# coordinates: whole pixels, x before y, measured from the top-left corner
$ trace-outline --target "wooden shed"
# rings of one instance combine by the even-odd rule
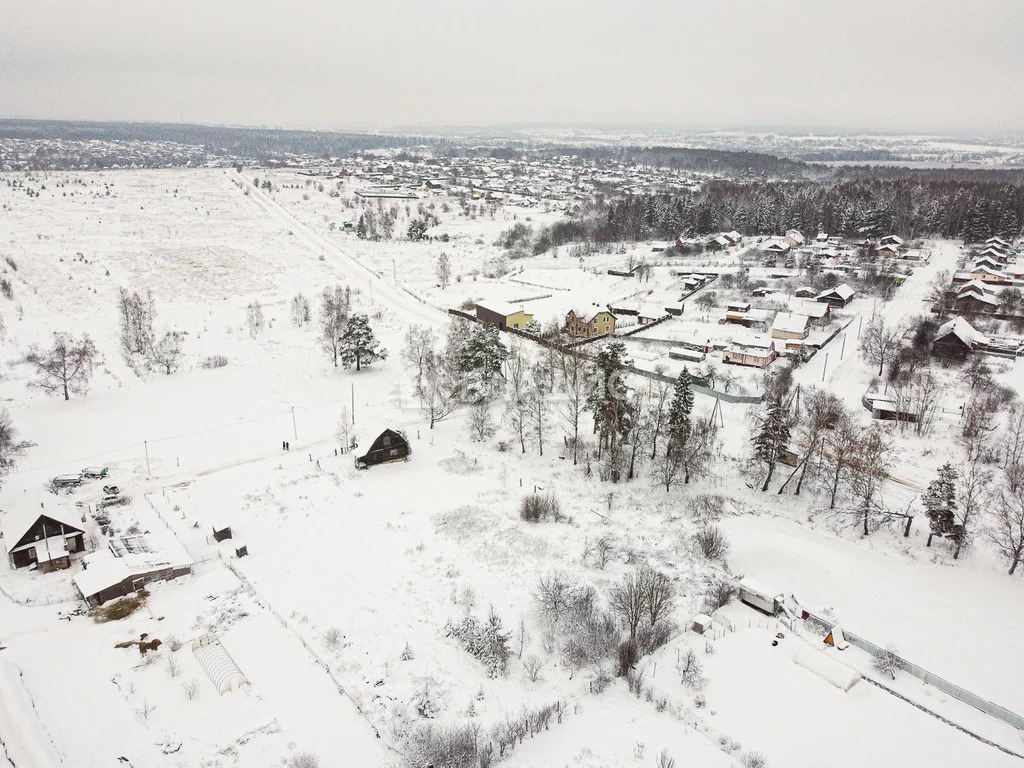
[[[364,469],[374,465],[392,461],[407,460],[411,450],[407,440],[402,434],[390,428],[385,428],[376,438],[366,453],[356,458],[355,463],[357,468]]]

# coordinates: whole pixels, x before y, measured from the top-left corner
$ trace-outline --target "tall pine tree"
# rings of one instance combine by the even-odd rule
[[[767,491],[774,473],[781,449],[787,445],[790,437],[790,430],[788,422],[786,409],[779,398],[773,398],[769,403],[767,408],[759,423],[758,431],[753,440],[755,458],[766,466],[767,472],[761,491]]]
[[[338,357],[347,369],[354,363],[358,372],[363,365],[368,365],[377,361],[386,359],[388,352],[376,339],[369,322],[369,318],[364,314],[355,314],[349,320],[342,332],[339,342]]]
[[[949,462],[939,468],[937,477],[929,483],[927,490],[922,500],[923,505],[930,523],[931,533],[928,542],[929,547],[933,535],[948,536],[953,532],[956,525],[957,494],[956,485],[959,475],[958,471]]]
[[[669,450],[685,442],[690,430],[690,417],[693,408],[694,400],[689,371],[684,367],[683,371],[679,374],[674,385],[673,396],[669,409],[668,422],[669,444],[665,450]]]

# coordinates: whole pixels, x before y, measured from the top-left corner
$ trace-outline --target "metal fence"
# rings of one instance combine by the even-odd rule
[[[902,657],[896,656],[900,661],[902,671],[911,675],[961,701],[1020,730],[1024,730],[1024,717],[1002,706],[981,697],[917,665]],[[843,636],[849,643],[874,656],[879,655],[887,650],[844,628],[843,628]],[[807,619],[821,627],[826,631],[831,631],[835,625],[827,620],[805,611]]]

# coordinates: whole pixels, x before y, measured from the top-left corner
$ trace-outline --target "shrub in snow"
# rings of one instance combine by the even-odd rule
[[[225,355],[210,355],[201,363],[201,367],[205,369],[213,369],[228,366],[228,359]]]
[[[749,751],[742,755],[740,759],[741,763],[744,768],[766,768],[767,764],[766,760],[759,752]]]
[[[676,762],[674,758],[670,754],[666,748],[663,748],[659,754],[656,763],[656,768],[675,768]]]
[[[320,760],[314,753],[308,752],[302,752],[294,755],[290,757],[287,763],[287,768],[320,768]]]
[[[405,646],[402,652],[400,657],[402,661],[408,661],[414,659],[414,654],[408,642],[406,642]]]
[[[881,650],[872,658],[872,665],[875,671],[881,674],[890,676],[894,681],[896,676],[896,672],[903,669],[904,663],[897,650],[894,646],[888,646],[885,650]]]
[[[560,506],[556,498],[552,495],[542,495],[534,493],[526,496],[521,500],[520,509],[520,518],[528,522],[537,522],[551,520],[561,522]]]
[[[716,526],[707,526],[695,534],[693,538],[694,543],[698,550],[707,560],[723,560],[729,552],[729,545],[725,534]]]
[[[695,690],[700,690],[705,685],[706,681],[703,672],[703,668],[694,651],[688,648],[685,653],[681,655],[676,667],[680,675],[681,682],[688,687]]]
[[[182,690],[187,700],[192,700],[199,694],[199,681],[193,677],[182,685]]]
[[[730,579],[722,577],[712,581],[708,588],[706,595],[707,604],[713,610],[715,610],[729,604],[737,596],[738,592],[736,587]]]
[[[337,649],[340,644],[341,638],[341,634],[339,629],[335,627],[329,627],[324,633],[323,640],[325,647],[332,651]]]
[[[434,698],[432,689],[429,681],[424,681],[423,687],[415,693],[412,702],[415,710],[418,717],[426,719],[433,719],[440,711],[440,707]]]
[[[490,678],[496,678],[505,674],[510,653],[508,646],[509,634],[502,631],[502,622],[492,608],[486,622],[482,622],[468,615],[455,624],[450,620],[446,626],[446,635],[457,639],[470,654],[482,661]]]

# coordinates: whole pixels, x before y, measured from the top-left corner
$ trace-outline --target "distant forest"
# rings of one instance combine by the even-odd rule
[[[819,231],[850,237],[867,237],[895,234],[905,237],[938,236],[977,242],[995,234],[1008,239],[1019,236],[1024,218],[1024,186],[1018,183],[915,178],[808,181],[774,181],[743,183],[716,180],[706,183],[697,191],[675,194],[628,196],[612,200],[601,213],[582,216],[573,229],[597,242],[675,238],[680,234],[702,235],[734,229],[746,235],[782,234],[791,227],[812,235]]]

